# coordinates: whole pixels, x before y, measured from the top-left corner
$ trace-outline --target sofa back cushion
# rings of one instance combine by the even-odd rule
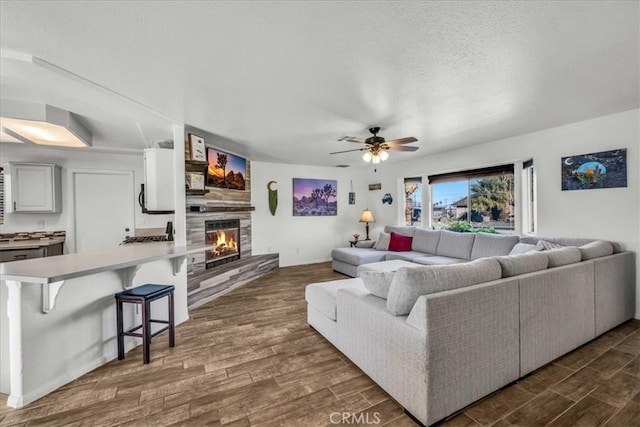
[[[462,233],[443,230],[441,233],[437,248],[436,255],[456,258],[470,260],[473,245],[475,238],[475,233]]]
[[[387,298],[387,309],[393,314],[399,316],[408,314],[420,296],[468,286],[480,283],[501,279],[501,268],[499,262],[492,258],[485,258],[466,263],[451,265],[440,265],[409,267],[403,267],[398,269],[392,281]]]
[[[508,255],[513,248],[519,241],[519,236],[515,235],[504,235],[484,233],[481,232],[476,234],[471,253],[471,259],[473,260],[485,257]]]
[[[407,236],[409,236],[413,237],[416,227],[412,226],[385,226],[384,231],[385,232],[389,233],[393,232]]]
[[[546,254],[549,260],[549,264],[548,267],[551,268],[569,264],[577,263],[581,261],[582,256],[580,250],[576,247],[570,246],[559,248],[544,251],[544,254]]]
[[[441,232],[438,230],[432,230],[424,228],[416,228],[415,232],[413,236],[412,249],[414,251],[422,252],[430,254],[436,254],[438,244],[440,237]]]
[[[370,293],[383,299],[387,299],[391,284],[396,272],[394,271],[390,272],[372,271],[361,271],[360,276],[365,286]]]
[[[391,232],[390,235],[389,251],[404,252],[411,251],[412,241],[413,237],[393,232]]]
[[[599,240],[593,242],[580,246],[579,249],[581,253],[581,257],[582,261],[601,257],[611,255],[615,252],[612,244],[608,242]]]
[[[546,254],[542,252],[537,252],[533,252],[504,256],[499,256],[495,258],[500,264],[502,271],[502,277],[505,278],[519,275],[537,271],[544,270],[548,267],[548,258]]]

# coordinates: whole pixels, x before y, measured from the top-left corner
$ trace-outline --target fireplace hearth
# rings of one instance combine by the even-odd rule
[[[240,259],[240,219],[233,219],[229,220],[209,220],[205,221],[205,243],[216,247],[206,252],[205,261],[206,270],[208,269]]]

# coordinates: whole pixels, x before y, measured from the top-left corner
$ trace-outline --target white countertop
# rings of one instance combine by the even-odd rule
[[[212,247],[208,245],[186,246],[177,247],[172,243],[156,243],[124,245],[110,250],[95,252],[88,252],[10,262],[0,264],[0,280],[11,280],[30,283],[50,283],[103,272],[122,269],[137,266],[144,263],[158,260],[176,258],[193,253],[202,252]]]

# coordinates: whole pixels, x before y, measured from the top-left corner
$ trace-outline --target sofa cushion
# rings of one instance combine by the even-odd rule
[[[373,246],[374,249],[387,251],[389,246],[390,240],[390,233],[380,232],[379,238],[378,239]]]
[[[539,240],[536,245],[542,251],[565,247],[563,245],[556,243],[544,240]]]
[[[387,299],[392,280],[396,273],[395,271],[388,272],[374,271],[360,271],[360,277],[370,293],[383,299]]]
[[[389,233],[393,232],[407,236],[409,236],[413,237],[416,227],[412,226],[385,226],[383,231]]]
[[[534,244],[522,243],[517,243],[512,249],[509,253],[509,255],[512,255],[521,254],[533,251],[538,251],[542,250],[538,246]]]
[[[505,278],[528,273],[547,269],[549,259],[545,253],[533,251],[533,252],[504,256],[499,256],[495,258],[500,264],[502,271],[502,277]]]
[[[449,265],[467,262],[469,260],[456,258],[440,256],[422,256],[424,257],[413,258],[411,261],[418,264],[425,265]]]
[[[411,261],[416,258],[425,257],[425,253],[413,251],[409,251],[405,252],[388,252],[385,257],[385,260],[389,261],[392,260],[402,260]]]
[[[549,260],[548,268],[556,267],[564,265],[576,263],[580,262],[582,256],[580,250],[576,247],[568,246],[544,251],[544,254],[546,254]]]
[[[457,265],[440,265],[409,267],[400,268],[396,273],[392,281],[387,300],[387,308],[393,315],[405,315],[409,314],[414,304],[420,296],[468,286],[484,282],[496,280],[501,278],[501,268],[499,262],[492,258],[484,258],[470,262]]]
[[[581,261],[612,255],[614,251],[613,245],[608,242],[600,240],[595,241],[579,247],[581,254]]]
[[[349,248],[338,248],[332,250],[332,259],[353,265],[357,265],[374,262],[377,262],[385,260],[386,251],[380,251],[370,248],[363,248],[351,247]]]
[[[400,234],[395,232],[391,232],[390,235],[389,251],[402,252],[411,251],[412,237]]]
[[[481,232],[476,234],[471,253],[471,259],[473,260],[485,257],[495,256],[508,255],[512,249],[519,241],[519,236],[515,235],[508,235],[490,234]]]
[[[436,255],[449,257],[469,260],[471,256],[471,252],[475,238],[475,233],[463,233],[444,230],[441,233],[437,248]]]
[[[413,236],[412,246],[411,250],[435,255],[437,250],[438,243],[440,239],[441,232],[438,230],[433,230],[422,228],[416,228],[415,232]]]
[[[337,291],[341,289],[353,288],[368,292],[360,278],[344,279],[307,285],[305,289],[305,301],[330,319],[336,321],[336,299]]]
[[[366,264],[357,267],[358,278],[360,273],[367,271],[389,272],[393,272],[397,271],[400,267],[412,267],[417,265],[409,261],[401,260],[391,260],[389,261],[384,261]]]

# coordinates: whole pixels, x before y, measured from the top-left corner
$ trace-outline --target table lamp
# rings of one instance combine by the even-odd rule
[[[359,222],[365,222],[366,226],[366,239],[364,240],[370,240],[369,235],[369,223],[371,222],[375,222],[375,220],[370,209],[364,209],[359,220]]]

